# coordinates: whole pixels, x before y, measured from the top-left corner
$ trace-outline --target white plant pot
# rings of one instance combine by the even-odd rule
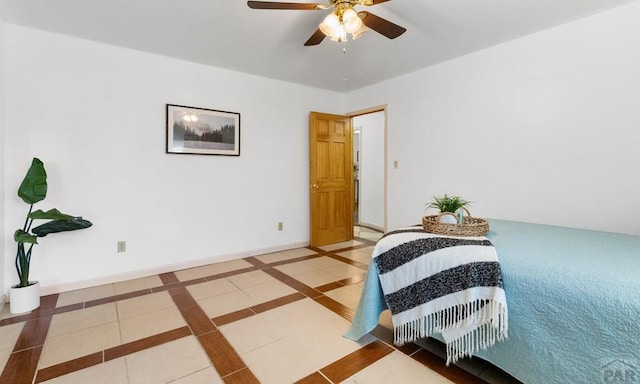
[[[440,223],[453,224],[457,224],[458,222],[456,218],[453,214],[444,214],[440,216],[439,221]]]
[[[29,312],[39,307],[40,305],[40,295],[39,282],[32,282],[32,284],[26,287],[11,287],[10,292],[10,314],[19,314]]]

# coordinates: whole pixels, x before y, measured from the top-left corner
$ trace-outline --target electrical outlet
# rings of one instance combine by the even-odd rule
[[[282,231],[283,229],[283,222],[278,222],[278,231]]]
[[[126,252],[126,241],[118,241],[117,244],[117,252],[119,253]]]

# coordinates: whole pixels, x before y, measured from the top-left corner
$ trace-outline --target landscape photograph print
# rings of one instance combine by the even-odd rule
[[[167,136],[166,153],[238,156],[240,152],[240,113],[178,105],[166,104]]]

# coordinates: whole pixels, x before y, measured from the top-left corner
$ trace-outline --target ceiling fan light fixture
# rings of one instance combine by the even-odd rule
[[[340,26],[340,21],[338,17],[335,13],[332,13],[327,16],[319,26],[319,29],[327,36],[333,37],[335,33],[336,28]]]
[[[330,36],[332,41],[342,42],[347,41],[347,33],[345,29],[343,24],[339,24],[334,30],[334,34]]]
[[[348,33],[353,33],[357,31],[362,25],[362,21],[357,14],[353,8],[349,8],[344,12],[342,17],[345,31]]]
[[[352,34],[352,39],[355,40],[361,37],[368,29],[364,24],[365,23],[361,23],[360,28],[354,32]]]

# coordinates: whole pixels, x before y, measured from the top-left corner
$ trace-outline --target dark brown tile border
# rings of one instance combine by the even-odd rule
[[[248,368],[245,368],[224,377],[223,380],[225,384],[261,384],[258,380]]]
[[[10,356],[0,377],[0,383],[23,384],[31,384],[35,375],[39,359],[42,351],[42,347],[37,347],[12,353]]]
[[[249,272],[255,271],[257,269],[254,267],[248,267],[246,268],[230,271],[208,276],[204,278],[207,281],[215,280],[219,279]]]
[[[14,347],[14,352],[41,346],[43,345],[47,335],[52,318],[52,315],[28,320],[25,324],[19,337]]]
[[[134,291],[103,298],[89,301],[85,302],[85,308],[111,303],[118,301],[124,300],[137,297],[142,296],[153,293],[151,289],[144,289],[142,290]]]
[[[260,304],[250,307],[256,314],[260,313],[276,308],[277,308],[303,299],[307,297],[300,293],[295,293],[285,296]]]
[[[59,377],[76,371],[100,364],[103,362],[103,352],[97,352],[86,356],[62,363],[47,367],[38,371],[34,383],[35,384],[39,383]]]
[[[316,290],[323,293],[326,292],[336,289],[344,287],[344,285],[339,282],[334,282],[330,283],[316,287],[315,286],[315,290]]]
[[[355,313],[355,311],[350,308],[345,306],[329,297],[323,295],[318,297],[313,298],[313,300],[322,305],[326,308],[332,311],[338,315],[344,318],[350,322],[352,321]]]
[[[168,292],[176,305],[178,309],[190,307],[197,305],[197,303],[185,287],[176,287],[169,290]]]
[[[369,265],[356,260],[351,259],[343,256],[331,254],[327,254],[326,256],[345,263],[359,268],[364,270],[365,271],[368,269]]]
[[[175,284],[180,282],[175,273],[173,272],[166,272],[168,273],[163,273],[158,275],[164,285],[168,285]]]
[[[182,315],[187,322],[193,334],[197,336],[210,332],[215,331],[217,328],[201,307],[197,305],[189,307],[179,309]]]
[[[230,313],[213,318],[212,320],[217,327],[218,327],[253,316],[255,313],[249,307],[244,309],[240,310]]]
[[[319,370],[331,381],[335,383],[339,383],[372,364],[394,351],[391,347],[379,341],[374,341],[337,361]]]
[[[322,374],[318,372],[315,372],[310,375],[307,376],[302,379],[295,382],[294,384],[333,384],[325,378]]]
[[[220,377],[224,377],[242,369],[248,368],[246,366],[239,356],[219,330],[202,335],[197,338],[209,357]]]
[[[137,340],[104,350],[104,362],[108,361],[163,344],[169,342],[188,336],[192,335],[190,328],[186,326]]]

